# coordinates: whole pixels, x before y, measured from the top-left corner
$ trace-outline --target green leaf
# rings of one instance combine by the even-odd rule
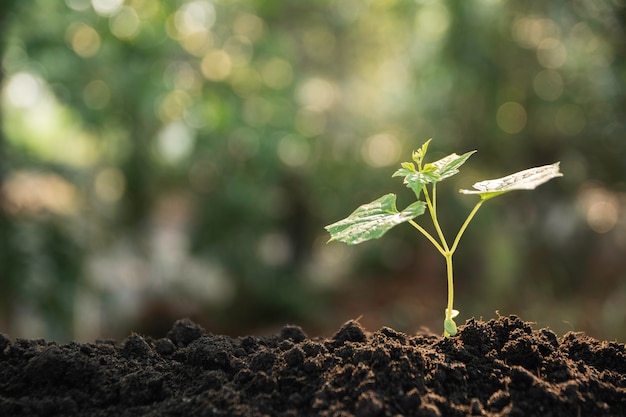
[[[403,162],[400,168],[392,174],[392,177],[403,176],[408,176],[417,173],[417,171],[414,164],[409,162]]]
[[[379,238],[392,228],[397,225],[412,219],[422,214],[425,209],[425,203],[420,201],[413,203],[401,212],[398,212],[396,205],[396,194],[386,194],[373,202],[360,206],[348,217],[325,227],[325,228],[331,235],[329,242],[334,240],[343,242],[349,245],[353,245],[361,243],[368,240]]]
[[[409,188],[413,190],[417,198],[420,198],[423,187],[428,184],[438,182],[454,175],[459,172],[458,169],[475,151],[471,151],[462,155],[452,154],[432,163],[426,164],[421,171],[417,171],[414,164],[405,162],[400,165],[403,166],[392,175],[393,177],[404,176],[404,184]],[[422,153],[424,152],[424,147],[428,145],[428,141],[418,152],[421,156],[415,160],[421,162]]]
[[[454,175],[459,172],[458,168],[465,163],[470,156],[477,151],[473,150],[462,155],[458,155],[455,153],[451,154],[435,162],[425,165],[424,171],[432,171],[433,182],[441,181]]]
[[[421,148],[416,151],[415,150],[412,154],[412,158],[420,167],[422,164],[422,162],[426,155],[429,143],[432,141],[432,138],[428,140],[421,146]]]
[[[549,165],[527,169],[501,178],[478,182],[473,185],[474,190],[460,190],[461,193],[468,194],[479,194],[483,200],[486,200],[507,192],[515,190],[531,190],[553,178],[560,177],[563,175],[559,169],[560,161]]]
[[[392,176],[393,177],[403,176],[404,178],[403,183],[409,188],[413,190],[418,200],[419,199],[422,191],[423,186],[431,182],[429,178],[422,173],[415,170],[415,166],[412,170],[408,165],[411,163],[403,163],[401,168],[396,171]]]

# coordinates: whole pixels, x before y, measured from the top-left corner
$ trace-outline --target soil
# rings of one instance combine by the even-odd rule
[[[42,340],[10,340],[0,334],[0,416],[336,416],[340,417],[463,416],[626,416],[626,348],[624,344],[596,340],[581,333],[568,333],[559,338],[549,329],[533,330],[532,325],[513,315],[484,322],[472,319],[460,327],[457,336],[449,338],[428,334],[407,335],[386,327],[372,333],[366,332],[357,321],[346,322],[332,338],[309,338],[298,326],[285,326],[278,334],[268,337],[248,336],[237,338],[206,333],[200,326],[186,319],[176,322],[165,338],[157,339],[133,335],[120,342],[111,341],[59,344]]]

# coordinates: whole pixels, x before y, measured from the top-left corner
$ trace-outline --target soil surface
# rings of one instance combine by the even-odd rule
[[[188,320],[177,321],[164,339],[156,339],[133,335],[120,342],[102,341],[86,344],[59,344],[42,340],[12,340],[0,335],[0,416],[366,416],[626,416],[626,349],[624,344],[596,340],[579,333],[568,333],[560,338],[548,329],[533,330],[531,325],[512,315],[485,322],[472,319],[460,327],[458,335],[447,339],[427,334],[407,335],[386,327],[372,333],[367,332],[355,321],[346,322],[332,338],[309,338],[298,326],[286,326],[275,336],[234,338],[206,333],[201,327]]]

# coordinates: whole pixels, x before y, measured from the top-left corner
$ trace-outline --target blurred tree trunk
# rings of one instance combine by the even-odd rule
[[[19,265],[16,261],[15,254],[13,224],[9,214],[6,210],[5,198],[2,185],[9,169],[7,159],[6,142],[4,136],[2,108],[0,104],[0,329],[4,328],[8,329],[10,323],[12,290],[18,274]],[[0,58],[2,58],[5,52],[8,23],[11,16],[17,7],[19,1],[15,0],[4,0],[3,4],[0,8]],[[4,79],[4,69],[0,67],[0,86],[2,86]],[[3,319],[7,323],[2,323]]]

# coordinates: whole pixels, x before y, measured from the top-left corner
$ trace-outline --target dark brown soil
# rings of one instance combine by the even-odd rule
[[[580,333],[569,333],[560,338],[548,329],[533,330],[529,324],[511,315],[486,322],[469,320],[454,338],[445,339],[439,336],[420,334],[413,336],[385,328],[369,334],[355,321],[349,321],[331,338],[309,338],[297,326],[286,326],[275,336],[234,338],[209,334],[188,319],[177,322],[165,338],[156,340],[133,335],[120,342],[104,341],[88,344],[69,343],[61,345],[41,340],[11,340],[0,335],[0,416],[352,416],[363,417],[386,416],[626,416],[626,349],[624,344],[594,340]]]

